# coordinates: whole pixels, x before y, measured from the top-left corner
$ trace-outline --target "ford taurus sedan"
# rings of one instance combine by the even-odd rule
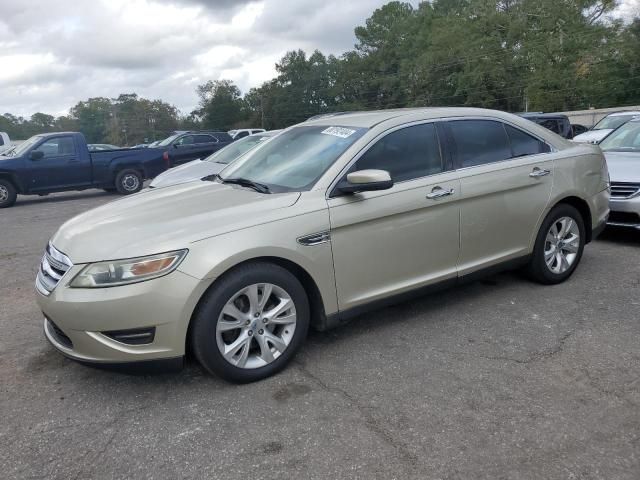
[[[235,382],[255,381],[283,369],[303,343],[309,327],[326,330],[370,309],[469,280],[495,270],[523,267],[534,281],[554,285],[572,276],[586,246],[605,225],[608,214],[609,190],[607,166],[598,146],[572,143],[520,117],[496,111],[477,109],[438,108],[394,110],[327,115],[293,126],[212,177],[124,198],[70,219],[53,235],[46,249],[36,281],[37,299],[43,313],[45,337],[64,355],[89,364],[121,366],[134,362],[180,364],[188,347],[207,370]]]

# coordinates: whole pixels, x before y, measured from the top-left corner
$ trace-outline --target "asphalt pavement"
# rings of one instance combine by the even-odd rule
[[[232,385],[205,373],[192,359],[180,373],[145,376],[134,376],[93,369],[65,359],[46,342],[32,286],[46,241],[67,218],[118,197],[97,191],[20,198],[15,207],[0,211],[0,478],[87,479],[91,478],[216,479],[329,478],[396,479],[640,479],[640,231],[609,230],[587,247],[581,264],[571,280],[558,286],[539,286],[512,272],[361,316],[345,327],[324,333],[313,332],[291,367],[271,379],[248,385]]]

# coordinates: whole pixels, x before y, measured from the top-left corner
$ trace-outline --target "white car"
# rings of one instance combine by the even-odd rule
[[[170,169],[155,177],[149,186],[151,189],[175,185],[203,178],[217,173],[226,167],[227,165],[265,141],[279,133],[282,130],[275,130],[251,135],[234,142],[208,156],[203,160],[197,159],[191,162]]]
[[[12,146],[11,143],[9,136],[6,132],[0,132],[0,153],[1,153],[7,150]]]
[[[596,144],[603,140],[607,135],[620,126],[632,119],[640,116],[640,111],[626,111],[622,112],[618,112],[607,115],[588,131],[582,134],[575,136],[572,140],[576,142],[592,143]]]
[[[265,129],[257,128],[251,129],[239,129],[231,130],[227,132],[234,140],[238,140],[247,136],[259,133],[262,133],[266,131]]]

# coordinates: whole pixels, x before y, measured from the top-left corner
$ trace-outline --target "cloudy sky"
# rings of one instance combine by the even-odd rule
[[[342,53],[354,45],[353,27],[362,24],[372,11],[387,1],[380,0],[0,0],[0,113],[9,112],[26,117],[37,111],[60,115],[80,100],[97,96],[114,97],[121,93],[135,93],[148,98],[158,98],[170,102],[187,114],[197,103],[194,87],[210,79],[228,78],[233,80],[245,91],[275,76],[274,65],[287,50],[301,48],[309,52],[316,48],[326,53]],[[640,0],[624,0],[623,12],[638,11]]]

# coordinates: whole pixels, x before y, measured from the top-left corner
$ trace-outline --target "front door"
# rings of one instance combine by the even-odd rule
[[[390,190],[338,196],[329,199],[332,244],[339,308],[343,310],[441,281],[456,278],[456,263],[459,251],[459,183],[456,173],[448,169],[441,151],[437,129],[435,123],[424,123],[398,128],[384,135],[359,157],[349,171],[372,169],[387,170],[395,184]]]
[[[42,152],[42,158],[35,160],[28,157],[27,162],[29,162],[31,182],[29,190],[35,192],[62,189],[71,189],[77,187],[84,187],[91,184],[91,163],[80,155],[72,135],[46,138],[38,147],[33,150]]]

